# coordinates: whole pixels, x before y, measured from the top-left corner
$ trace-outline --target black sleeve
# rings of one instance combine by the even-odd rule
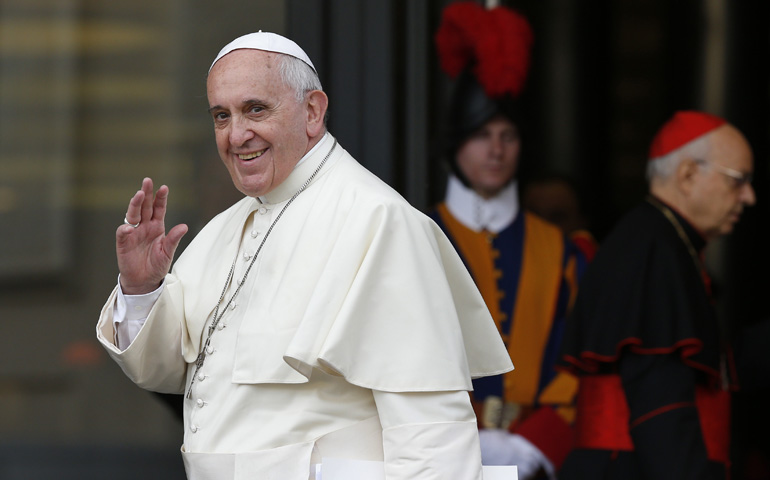
[[[677,354],[655,355],[645,355],[625,353],[619,363],[620,373],[630,412],[630,430],[641,478],[659,480],[714,479],[713,465],[708,460],[695,403],[696,372],[681,362]]]

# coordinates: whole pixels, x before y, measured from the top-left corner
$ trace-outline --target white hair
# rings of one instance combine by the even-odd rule
[[[285,84],[294,90],[297,101],[301,102],[309,91],[316,90],[322,90],[322,86],[319,78],[314,69],[310,67],[307,63],[293,56],[279,53],[277,57],[281,60],[279,65],[281,78]]]
[[[709,134],[700,137],[665,155],[650,159],[647,164],[646,175],[648,181],[668,179],[674,173],[681,161],[687,158],[694,159],[700,161],[706,161],[710,149]]]

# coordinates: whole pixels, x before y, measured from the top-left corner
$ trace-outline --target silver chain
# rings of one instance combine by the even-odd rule
[[[220,307],[225,297],[226,292],[233,279],[236,262],[239,256],[239,252],[236,252],[236,256],[230,269],[222,292],[215,308],[212,321],[209,327],[206,339],[195,361],[195,367],[186,396],[191,399],[193,385],[197,375],[204,363],[211,340],[217,326],[238,294],[245,283],[250,271],[254,264],[268,237],[278,221],[292,202],[306,189],[324,165],[337,145],[336,137],[331,148],[315,170],[287,202],[280,211],[269,227],[264,236],[235,291],[219,314]]]

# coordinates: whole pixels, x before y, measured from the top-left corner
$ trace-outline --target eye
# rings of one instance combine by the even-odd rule
[[[250,116],[255,119],[263,117],[267,113],[268,109],[266,105],[261,103],[250,103],[244,107],[244,114]]]
[[[222,111],[214,111],[216,112],[212,112],[212,116],[215,122],[220,123],[226,121],[229,117],[229,116],[226,112]]]
[[[501,136],[504,141],[509,142],[517,141],[519,139],[519,135],[518,130],[512,129],[508,130],[505,130],[502,134]]]

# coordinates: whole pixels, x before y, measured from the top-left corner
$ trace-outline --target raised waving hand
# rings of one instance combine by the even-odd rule
[[[188,230],[187,225],[181,224],[175,226],[166,233],[165,226],[165,218],[169,189],[163,184],[153,196],[153,183],[151,178],[144,178],[141,189],[130,200],[125,218],[125,223],[118,228],[116,234],[116,248],[121,288],[124,294],[132,295],[148,293],[158,288],[170,268],[176,249],[182,237]]]

